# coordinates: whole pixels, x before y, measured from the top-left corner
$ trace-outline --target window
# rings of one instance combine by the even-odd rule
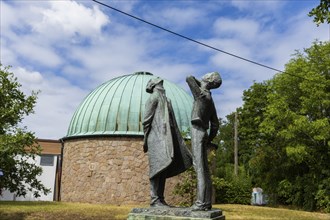
[[[53,166],[54,164],[54,155],[41,155],[40,165],[43,166]]]

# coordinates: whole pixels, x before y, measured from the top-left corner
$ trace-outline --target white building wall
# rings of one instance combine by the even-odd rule
[[[10,193],[7,189],[2,192],[3,194],[0,198],[1,201],[53,201],[56,174],[57,160],[58,155],[54,155],[53,160],[53,166],[41,166],[43,169],[43,174],[37,178],[42,182],[45,187],[50,189],[52,191],[46,195],[45,195],[41,193],[41,197],[35,198],[33,194],[33,191],[27,192],[27,193],[25,197],[16,197],[14,193]],[[41,157],[37,156],[35,161],[31,159],[31,163],[35,163],[40,166],[40,161]]]

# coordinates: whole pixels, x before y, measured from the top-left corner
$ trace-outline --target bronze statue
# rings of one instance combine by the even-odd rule
[[[215,106],[211,94],[210,89],[214,89],[220,87],[222,80],[218,72],[212,72],[203,76],[201,82],[192,76],[188,76],[186,79],[194,98],[191,123],[192,123],[191,133],[192,139],[191,141],[192,145],[193,162],[197,177],[197,199],[195,203],[191,208],[194,211],[204,211],[212,209],[212,185],[210,173],[208,166],[207,155],[207,148],[210,146],[215,146],[211,142],[218,132],[219,127],[219,123]],[[208,134],[207,129],[210,129]]]
[[[146,103],[143,123],[144,133],[144,152],[148,152],[149,160],[151,196],[151,207],[168,207],[164,197],[165,179],[182,173],[192,165],[192,159],[191,154],[187,148],[181,135],[177,124],[170,100],[166,97],[162,79],[158,78],[154,78],[149,81],[147,85],[146,91],[151,94]]]

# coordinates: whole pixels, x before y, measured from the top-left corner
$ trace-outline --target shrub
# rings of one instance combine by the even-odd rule
[[[216,190],[216,202],[219,203],[242,204],[250,204],[251,202],[251,198],[252,186],[250,177],[247,175],[243,168],[241,166],[240,171],[238,176],[235,176],[231,171],[230,173],[226,172],[225,178],[213,177],[213,184]],[[228,170],[230,169],[225,169]]]
[[[321,185],[319,185],[319,188],[316,194],[317,206],[317,208],[324,211],[328,213],[330,213],[330,178],[328,178],[323,181]]]
[[[194,202],[196,196],[197,184],[197,177],[193,167],[191,167],[185,172],[180,175],[180,182],[175,185],[173,193],[176,195],[180,195],[182,199],[180,203],[178,204],[181,206],[191,206]]]

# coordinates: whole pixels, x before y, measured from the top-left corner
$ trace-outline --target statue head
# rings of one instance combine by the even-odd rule
[[[203,76],[202,79],[203,82],[206,83],[206,87],[209,89],[213,89],[218,88],[221,86],[222,82],[222,80],[220,74],[217,72],[210,72],[212,73],[208,73]]]
[[[150,79],[147,84],[146,88],[146,92],[148,93],[152,93],[154,88],[158,85],[161,85],[162,87],[163,83],[163,79],[162,79],[158,77],[156,78]]]

